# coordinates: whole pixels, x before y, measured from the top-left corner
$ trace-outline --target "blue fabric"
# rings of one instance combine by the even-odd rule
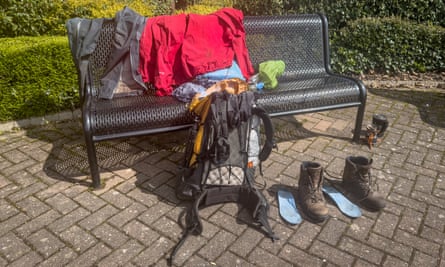
[[[196,79],[200,80],[201,79],[214,80],[218,80],[217,81],[226,79],[237,78],[244,80],[245,80],[244,76],[243,76],[239,66],[236,61],[233,61],[232,66],[228,68],[218,70],[200,75],[196,76]]]
[[[336,189],[333,187],[327,185],[323,185],[322,189],[324,193],[332,199],[342,213],[352,218],[357,218],[361,216],[361,211],[359,207],[350,201],[341,193]]]
[[[302,219],[300,215],[296,206],[294,198],[291,192],[283,190],[278,190],[277,194],[278,196],[279,211],[280,215],[284,220],[290,224],[297,224],[301,223]]]

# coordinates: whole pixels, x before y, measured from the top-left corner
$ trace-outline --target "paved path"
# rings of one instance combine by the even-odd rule
[[[377,213],[365,212],[361,218],[353,220],[342,215],[333,205],[329,204],[331,217],[323,224],[314,224],[306,220],[298,226],[287,225],[278,216],[276,196],[269,190],[264,191],[271,204],[270,219],[272,226],[281,239],[274,243],[244,223],[246,214],[234,204],[219,205],[201,211],[205,229],[201,236],[189,238],[174,259],[174,266],[445,266],[445,91],[418,89],[410,92],[407,88],[370,89],[364,126],[370,122],[373,113],[382,113],[388,115],[390,126],[382,142],[371,151],[365,144],[350,143],[355,109],[342,110],[274,119],[279,147],[264,164],[264,178],[258,177],[258,183],[266,183],[266,190],[280,185],[295,186],[298,182],[300,162],[309,160],[320,162],[332,176],[341,176],[346,156],[361,155],[374,158],[373,175],[388,203],[384,210]],[[0,134],[0,266],[165,266],[167,256],[183,232],[177,221],[187,204],[175,199],[174,190],[178,165],[182,160],[186,131],[101,143],[98,147],[102,178],[107,182],[104,189],[96,191],[89,190],[88,167],[80,122],[67,121]]]

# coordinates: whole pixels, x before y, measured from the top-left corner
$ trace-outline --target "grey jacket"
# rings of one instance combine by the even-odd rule
[[[117,12],[114,19],[89,19],[75,18],[68,20],[66,26],[72,55],[79,72],[79,83],[82,94],[85,86],[86,75],[88,75],[88,69],[89,57],[94,51],[96,47],[98,38],[105,20],[114,20],[115,26],[115,34],[113,38],[111,55],[102,78],[101,79],[101,87],[99,90],[99,97],[108,99],[112,98],[120,79],[132,89],[147,89],[138,71],[139,65],[139,41],[145,26],[146,18],[140,15],[126,6],[122,11]]]

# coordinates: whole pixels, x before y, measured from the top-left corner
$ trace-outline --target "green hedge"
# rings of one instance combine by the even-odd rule
[[[378,1],[374,0],[338,0],[334,1],[328,0],[290,0],[285,1],[284,8],[287,12],[300,12],[304,13],[311,12],[324,12],[328,17],[330,22],[331,28],[336,29],[342,28],[352,21],[362,18],[373,17],[377,18],[392,17],[392,16],[399,17],[405,20],[410,20],[419,23],[429,23],[445,27],[445,4],[443,0],[382,0]]]
[[[18,38],[4,38],[0,39],[0,121],[16,120],[49,114],[78,107],[79,101],[77,82],[77,75],[69,49],[67,37],[22,37]]]
[[[372,17],[381,18],[395,16],[400,17],[405,20],[410,20],[419,23],[428,23],[445,27],[445,2],[442,0],[380,0],[338,0],[334,1],[330,0],[266,0],[262,1],[254,0],[232,0],[233,6],[244,11],[245,14],[252,15],[303,13],[315,13],[320,12],[326,14],[329,19],[331,29],[339,29],[346,26],[350,21],[354,21],[361,18]]]
[[[335,70],[344,73],[357,73],[366,72],[371,70],[388,73],[412,71],[420,72],[445,70],[445,28],[438,26],[434,26],[414,23],[396,18],[385,18],[381,19],[365,18],[354,21],[349,24],[338,32],[331,34],[332,65]]]
[[[65,35],[65,23],[67,19],[75,17],[93,18],[102,17],[113,17],[117,11],[121,10],[127,5],[142,15],[149,16],[171,13],[171,5],[168,1],[154,0],[65,0],[61,1],[49,0],[2,0],[0,3],[0,37],[32,36],[47,35]]]

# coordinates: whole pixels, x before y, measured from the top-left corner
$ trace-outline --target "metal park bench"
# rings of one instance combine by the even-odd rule
[[[362,82],[353,78],[333,73],[330,68],[330,59],[327,18],[320,14],[301,14],[285,16],[253,16],[244,18],[247,46],[253,66],[268,60],[283,60],[286,66],[285,71],[279,78],[279,87],[256,94],[256,104],[261,106],[273,117],[316,112],[335,109],[356,107],[357,111],[352,141],[359,141],[366,100],[366,90]],[[106,140],[158,133],[182,129],[192,126],[195,117],[188,111],[187,104],[169,96],[160,97],[151,95],[145,95],[104,99],[98,97],[99,80],[109,57],[111,50],[110,46],[114,31],[113,23],[104,23],[95,50],[89,59],[91,75],[87,75],[85,90],[80,93],[82,100],[82,121],[90,169],[94,188],[100,187],[100,173],[97,161],[95,143]]]

